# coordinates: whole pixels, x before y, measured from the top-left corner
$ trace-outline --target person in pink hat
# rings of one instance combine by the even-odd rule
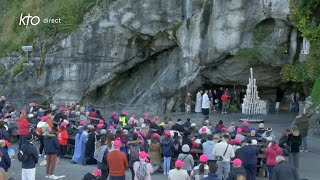
[[[125,172],[128,166],[128,162],[127,159],[126,154],[121,151],[120,152],[121,142],[120,140],[115,140],[113,144],[114,148],[114,150],[108,153],[107,156],[107,161],[109,166],[109,170],[110,180],[125,180]]]
[[[160,167],[162,162],[161,159],[161,152],[160,135],[158,133],[154,133],[151,139],[151,141],[149,145],[149,151],[148,151],[150,155],[150,163],[152,164],[154,172],[156,172]]]
[[[182,168],[184,164],[185,163],[181,160],[177,160],[175,163],[175,168],[169,171],[168,178],[168,180],[190,180],[190,178],[187,171],[183,169]]]
[[[244,120],[243,123],[242,127],[241,128],[243,133],[250,133],[251,131],[250,127],[248,126],[249,122],[248,120]]]
[[[101,175],[101,170],[99,169],[95,169],[91,172],[93,173],[88,173],[84,176],[82,180],[87,180],[100,179]]]
[[[163,164],[164,175],[167,175],[169,173],[171,161],[171,158],[174,154],[174,142],[171,136],[171,134],[169,130],[166,130],[165,133],[165,137],[162,139],[161,144],[162,144],[163,160],[164,161]]]
[[[233,167],[230,171],[228,175],[228,176],[227,180],[237,180],[239,176],[243,178],[241,179],[246,179],[246,172],[244,168],[242,166],[242,161],[239,159],[237,158],[232,161],[231,162]]]
[[[18,127],[19,143],[19,148],[20,150],[21,146],[27,142],[26,139],[26,137],[29,133],[29,123],[27,119],[27,115],[25,110],[21,110],[20,112],[20,116],[18,120],[18,124],[17,128]]]
[[[208,167],[207,163],[209,159],[208,156],[207,156],[203,154],[203,155],[200,156],[199,161],[200,164],[197,166],[195,166],[191,172],[191,178],[193,178],[195,180],[201,180],[206,177],[208,176],[209,172],[209,165]]]
[[[145,151],[141,151],[139,154],[139,161],[136,161],[133,166],[133,171],[134,169],[135,175],[134,180],[151,180],[151,175],[153,172],[153,168],[151,164],[147,162],[146,161],[148,157],[148,155]]]
[[[242,135],[242,129],[241,128],[237,128],[237,133],[235,138],[238,138],[242,141],[241,142],[245,140],[246,139],[245,136]]]
[[[235,153],[237,149],[241,148],[241,139],[239,138],[235,138],[234,140],[234,144],[233,147]]]
[[[57,137],[59,142],[60,148],[60,150],[59,157],[63,157],[66,153],[67,152],[67,148],[68,138],[69,138],[68,133],[66,129],[67,124],[66,122],[62,122],[60,125],[60,129],[58,131],[58,135]]]

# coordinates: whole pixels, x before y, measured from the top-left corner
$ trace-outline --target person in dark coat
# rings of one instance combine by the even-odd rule
[[[308,119],[304,116],[297,116],[297,117],[294,123],[294,126],[298,126],[297,127],[300,133],[302,140],[302,145],[301,150],[305,152],[308,152],[307,147],[307,139],[309,128],[309,123]]]
[[[210,163],[209,166],[209,172],[208,176],[202,179],[203,180],[219,180],[218,175],[217,173],[216,173],[218,169],[218,165],[214,163]]]
[[[289,153],[289,163],[292,168],[298,169],[299,167],[299,152],[300,152],[299,148],[302,143],[302,140],[301,135],[297,127],[293,127],[292,130],[292,131],[288,136],[287,143],[286,143],[290,150]]]
[[[256,179],[257,167],[257,158],[259,153],[259,149],[255,146],[251,145],[252,143],[251,139],[249,138],[246,139],[246,144],[242,147],[238,149],[237,150],[235,153],[235,157],[240,159],[242,161],[244,169],[246,170],[246,174],[247,178],[251,180],[255,180]]]
[[[30,180],[35,180],[36,166],[36,165],[38,162],[38,154],[37,149],[33,144],[32,142],[34,137],[33,136],[31,133],[26,136],[26,140],[27,142],[23,145],[21,147],[21,151],[24,153],[28,154],[28,156],[27,160],[22,162],[22,172],[21,176],[24,177],[25,177]]]
[[[3,140],[0,140],[0,168],[2,168],[7,172],[11,165],[11,160],[7,151],[5,148],[6,145],[5,140],[1,139]]]
[[[299,176],[297,170],[289,166],[290,165],[286,162],[284,157],[282,156],[277,156],[276,158],[277,164],[274,168],[272,176],[272,180],[298,180],[299,178]]]
[[[60,150],[60,146],[58,140],[56,136],[57,131],[56,127],[53,126],[50,133],[44,138],[44,148],[46,155],[47,159],[46,172],[46,178],[50,178],[53,179],[58,178],[58,177],[54,175],[54,173],[58,157],[57,156],[57,155]]]
[[[242,166],[242,161],[239,159],[237,158],[230,162],[233,164],[233,167],[229,173],[228,176],[227,180],[237,180],[239,176],[243,176],[245,179],[246,175],[246,172],[244,168]]]
[[[86,149],[85,154],[86,164],[90,165],[97,164],[97,162],[95,158],[94,160],[94,155],[95,145],[97,137],[95,136],[97,136],[95,128],[93,126],[89,126],[88,142],[87,140],[86,145]]]

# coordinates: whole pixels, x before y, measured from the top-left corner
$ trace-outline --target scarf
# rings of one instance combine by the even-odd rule
[[[107,145],[104,145],[99,148],[95,150],[97,151],[94,153],[94,158],[101,163],[102,163],[105,152],[107,148]]]

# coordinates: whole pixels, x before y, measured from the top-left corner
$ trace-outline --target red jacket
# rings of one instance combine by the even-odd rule
[[[27,121],[28,120],[22,117],[19,117],[18,122],[18,133],[19,135],[23,135],[24,136],[29,134],[29,122]]]
[[[58,140],[60,145],[65,145],[63,146],[67,145],[68,141],[68,134],[66,129],[59,129],[58,134]]]
[[[276,158],[277,156],[282,155],[282,153],[281,148],[277,145],[279,144],[276,144],[272,145],[266,149],[265,155],[266,159],[266,165],[277,165]]]
[[[229,97],[225,92],[221,97],[222,102],[227,102]]]
[[[90,112],[88,116],[96,118],[97,116],[98,115],[94,112]],[[90,123],[93,124],[97,124],[95,120],[94,119],[90,119]]]
[[[128,166],[128,162],[127,159],[126,154],[118,150],[114,150],[108,153],[107,154],[107,159],[106,157],[109,167],[109,175],[114,176],[124,176],[125,174],[125,172]]]

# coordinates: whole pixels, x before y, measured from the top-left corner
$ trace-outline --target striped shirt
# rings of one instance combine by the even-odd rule
[[[204,164],[204,173],[201,173],[200,175],[199,168],[201,164],[199,165],[194,167],[192,171],[191,170],[191,175],[192,179],[198,180],[202,180],[204,178],[208,176],[209,172],[209,166],[206,164]]]

